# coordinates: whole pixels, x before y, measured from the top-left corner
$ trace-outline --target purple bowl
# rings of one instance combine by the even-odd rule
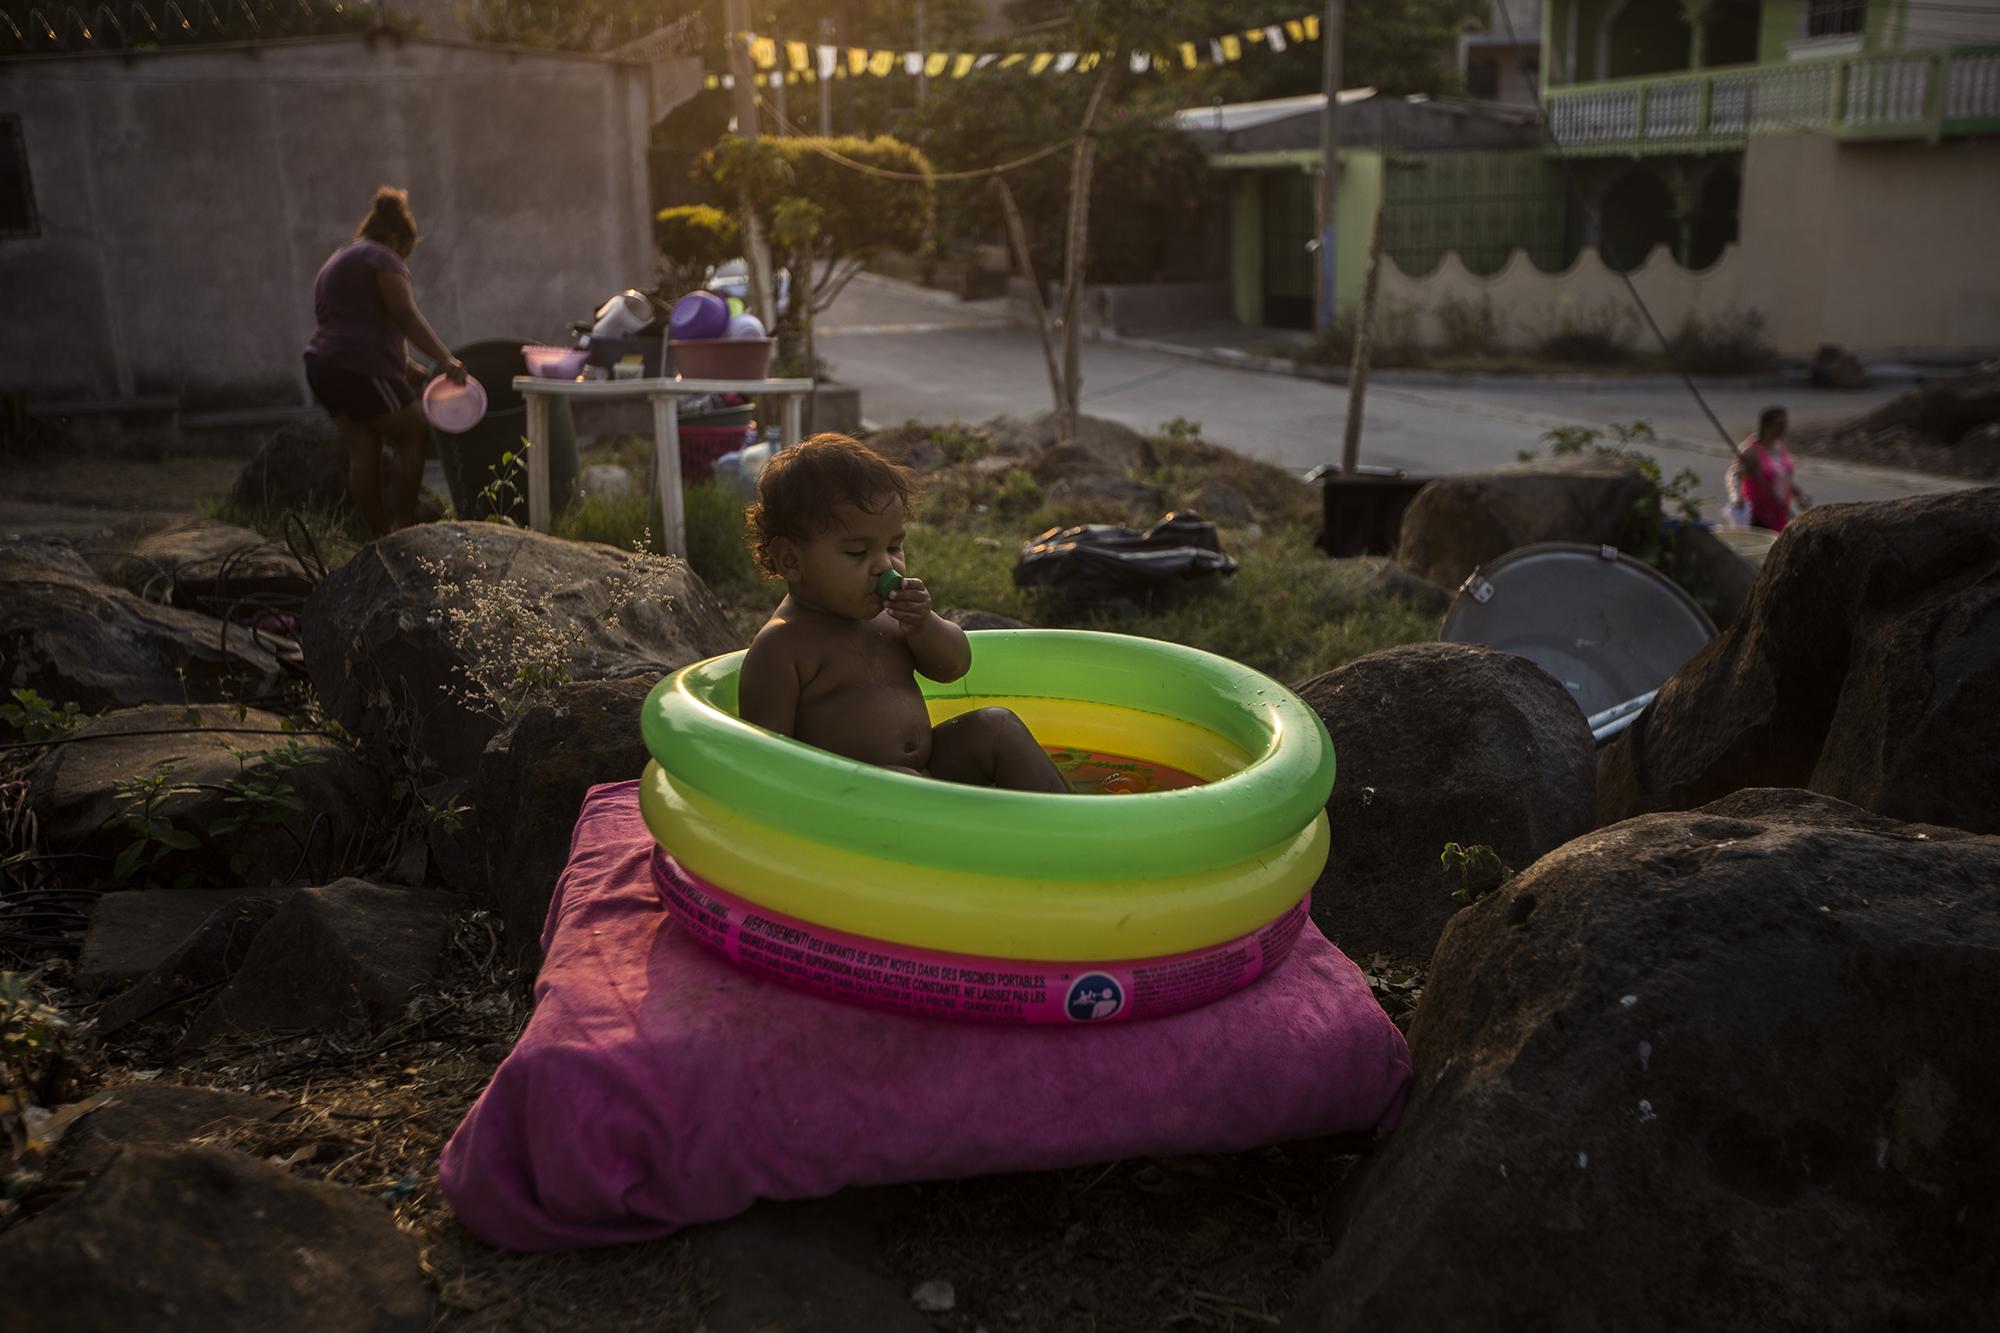
[[[669,317],[670,336],[675,340],[692,341],[721,337],[727,332],[730,318],[727,303],[721,298],[708,291],[695,291],[687,294],[674,304]]]

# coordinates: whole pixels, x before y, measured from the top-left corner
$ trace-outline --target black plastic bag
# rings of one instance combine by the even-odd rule
[[[1192,511],[1175,511],[1147,530],[1104,524],[1089,524],[1045,531],[1021,549],[1012,575],[1017,586],[1044,589],[1065,609],[1130,614],[1188,591],[1214,586],[1237,570],[1236,561],[1222,553],[1217,527]]]

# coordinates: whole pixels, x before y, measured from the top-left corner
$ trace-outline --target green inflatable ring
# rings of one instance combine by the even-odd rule
[[[727,809],[760,815],[807,841],[907,864],[1029,880],[1142,880],[1219,869],[1289,844],[1321,815],[1334,779],[1334,749],[1316,713],[1289,690],[1250,668],[1205,652],[1156,640],[1083,631],[1027,630],[976,633],[973,665],[965,678],[946,686],[918,679],[934,711],[956,700],[1067,700],[1147,713],[1212,734],[1242,757],[1242,767],[1198,788],[1103,799],[1003,791],[941,783],[859,763],[767,733],[735,717],[740,652],[690,665],[655,686],[641,715],[646,748],[676,782]]]

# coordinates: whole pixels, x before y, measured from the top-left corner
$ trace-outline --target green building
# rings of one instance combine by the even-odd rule
[[[1525,20],[1539,19],[1540,58],[1517,65],[1538,72],[1545,125],[1513,105],[1341,94],[1337,294],[1343,309],[1357,301],[1368,239],[1379,206],[1387,252],[1404,275],[1420,279],[1452,251],[1473,275],[1498,271],[1517,248],[1553,278],[1589,247],[1612,270],[1629,271],[1667,256],[1683,270],[1708,270],[1728,253],[1732,304],[1759,313],[1780,352],[1800,357],[1829,342],[1869,355],[1967,356],[2000,353],[2000,269],[1991,243],[2000,209],[2000,0],[1494,0],[1486,44],[1519,53]],[[1208,146],[1232,202],[1233,308],[1242,322],[1298,323],[1300,219],[1308,237],[1316,188],[1319,98],[1283,117],[1258,120],[1256,108],[1216,108]],[[1476,33],[1462,44],[1461,61],[1483,49]],[[1210,111],[1181,113],[1190,134]],[[1311,255],[1302,258],[1309,299]]]

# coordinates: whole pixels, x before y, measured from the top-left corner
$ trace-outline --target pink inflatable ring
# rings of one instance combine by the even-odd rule
[[[1309,895],[1252,933],[1209,947],[1164,957],[1087,963],[1010,960],[922,949],[837,931],[749,904],[687,870],[657,846],[651,859],[655,881],[671,914],[694,938],[750,973],[827,998],[895,1012],[966,1021],[1049,1024],[1127,1021],[1161,1017],[1202,1006],[1250,984],[1288,955],[1308,917]]]

